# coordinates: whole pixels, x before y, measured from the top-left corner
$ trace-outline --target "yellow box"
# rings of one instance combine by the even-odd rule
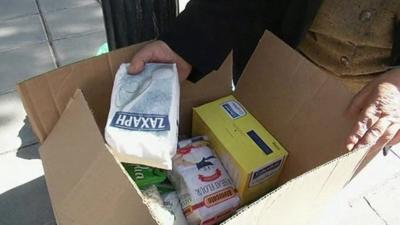
[[[206,135],[209,137],[211,146],[219,157],[236,186],[243,204],[249,203],[270,191],[275,185],[277,181],[288,153],[279,143],[233,96],[228,96],[193,109],[193,120],[192,135]]]

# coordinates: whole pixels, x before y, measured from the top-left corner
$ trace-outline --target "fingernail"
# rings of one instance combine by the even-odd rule
[[[357,142],[358,141],[358,137],[354,135],[351,135],[349,138],[350,141],[353,142]]]
[[[349,151],[353,150],[354,144],[350,143],[351,144],[347,144],[346,147],[348,151]]]

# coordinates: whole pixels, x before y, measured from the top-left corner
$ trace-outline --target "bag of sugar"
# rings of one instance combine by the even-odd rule
[[[178,131],[179,97],[180,93],[178,76],[175,64],[170,64],[148,63],[140,74],[136,75],[128,75],[127,70],[129,64],[122,64],[119,69],[115,77],[107,123],[105,129],[105,139],[110,146],[115,156],[122,162],[145,165],[168,170],[172,169],[172,162],[171,158],[175,155],[176,151]]]

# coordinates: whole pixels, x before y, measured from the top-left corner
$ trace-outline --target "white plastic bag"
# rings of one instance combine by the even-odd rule
[[[186,217],[184,216],[183,212],[177,193],[174,191],[165,194],[161,196],[163,200],[164,206],[165,207],[175,216],[173,225],[187,225]]]
[[[152,215],[156,220],[159,224],[166,225],[175,225],[175,218],[174,213],[170,211],[168,207],[165,206],[162,198],[156,187],[156,186],[153,185],[148,188],[142,191],[143,195],[144,196],[143,201],[148,207]]]
[[[119,69],[115,77],[111,100],[110,109],[105,130],[105,138],[107,142],[111,147],[114,153],[120,161],[129,163],[145,165],[169,170],[172,169],[172,158],[176,151],[178,131],[179,99],[179,83],[177,71],[175,64],[165,64],[147,63],[143,72],[137,75],[131,75],[127,74],[127,69],[130,64],[122,64]]]
[[[173,160],[173,170],[168,174],[171,181],[176,187],[181,204],[188,222],[191,225],[196,225],[201,224],[208,225],[217,223],[227,218],[234,213],[240,203],[240,200],[232,182],[226,171],[221,164],[212,151],[206,144],[203,138],[198,137],[193,139],[179,142],[179,148]]]
[[[148,206],[152,215],[157,221],[160,225],[188,225],[185,217],[182,211],[182,207],[181,206],[176,192],[175,191],[167,193],[161,196],[155,185],[153,185],[142,191],[143,195],[143,199],[144,203]]]

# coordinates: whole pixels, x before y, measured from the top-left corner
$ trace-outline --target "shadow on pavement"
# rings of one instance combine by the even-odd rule
[[[23,184],[4,193],[0,194],[0,225],[54,225],[56,224],[51,206],[44,176],[42,176],[27,183]]]
[[[28,148],[28,147],[37,143],[36,137],[33,141],[32,135],[32,131],[33,133],[31,126],[27,117],[25,117],[23,126],[20,130],[17,136],[21,139],[22,147],[17,150],[16,156],[20,158],[27,159],[40,159],[38,148]]]
[[[39,145],[35,144],[27,146],[26,146],[17,150],[16,156],[20,158],[29,160],[34,159],[40,159],[40,157],[38,149]]]

